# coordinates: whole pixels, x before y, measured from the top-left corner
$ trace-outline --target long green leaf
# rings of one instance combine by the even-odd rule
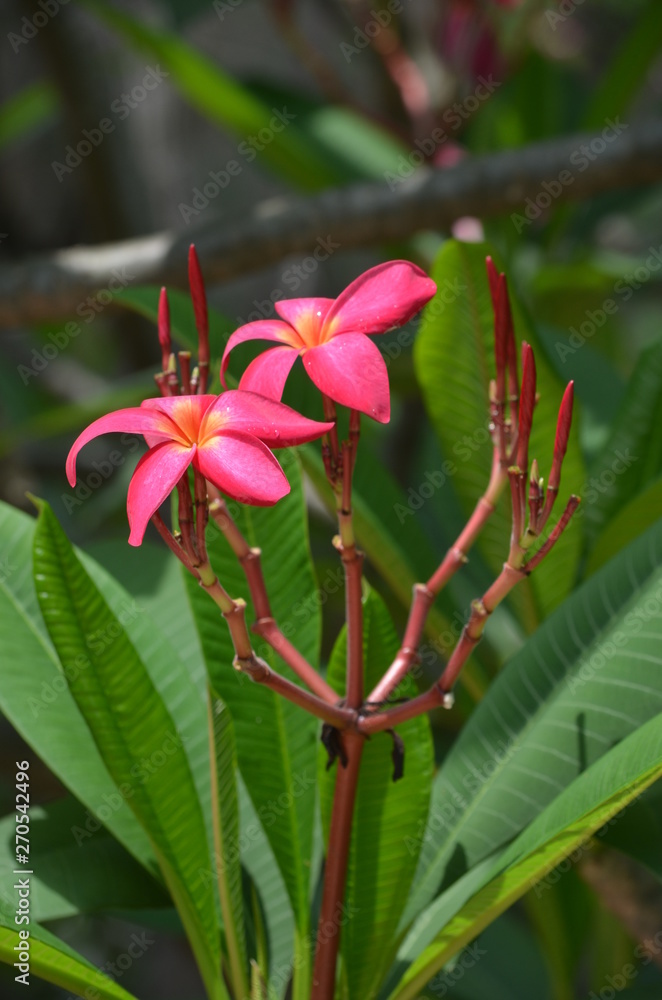
[[[189,576],[186,583],[213,689],[227,707],[233,720],[239,767],[281,871],[293,909],[301,948],[309,930],[308,884],[313,832],[315,773],[315,740],[318,728],[314,718],[232,668],[233,650],[227,627],[216,606]],[[313,665],[318,665],[321,626],[315,579],[308,549],[306,511],[298,461],[293,451],[282,455],[292,492],[274,508],[252,508],[232,505],[236,521],[250,545],[261,546],[264,575],[275,618],[287,636]],[[220,532],[212,524],[207,541],[211,562],[222,584],[233,597],[243,597],[248,603],[248,621],[252,614],[248,590],[240,566]],[[256,642],[256,651],[288,678],[297,679],[263,642]],[[307,975],[302,965],[301,977]]]
[[[241,138],[235,159],[239,170],[258,157],[283,176],[305,190],[315,190],[337,181],[338,175],[306,140],[286,107],[269,107],[205,56],[174,34],[147,24],[100,0],[79,0],[135,47],[161,61],[163,69],[194,107],[212,120],[238,134]],[[255,136],[256,144],[249,142]]]
[[[599,569],[662,516],[662,477],[659,477],[622,508],[606,525],[589,554],[586,570],[587,576]]]
[[[435,780],[428,828],[407,917],[411,921],[442,887],[446,887],[481,860],[519,834],[575,777],[662,708],[661,636],[662,632],[662,524],[658,524],[589,580],[548,620],[504,669],[459,736]]]
[[[89,810],[83,829],[87,833],[98,830],[102,822],[127,850],[153,873],[159,871],[147,837],[133,815],[127,802],[119,796],[116,786],[101,758],[87,726],[69,690],[55,651],[43,623],[32,576],[32,548],[35,520],[5,504],[0,504],[0,534],[3,552],[0,579],[0,648],[3,663],[12,664],[13,669],[0,671],[0,709],[21,736],[48,765],[53,773]]]
[[[92,913],[109,910],[169,907],[171,902],[163,887],[146,872],[106,830],[101,829],[91,833],[85,826],[88,817],[84,808],[70,796],[44,806],[32,806],[30,810],[30,847],[34,870],[30,880],[30,917],[39,923],[83,913]],[[15,837],[16,819],[13,813],[0,820],[0,896],[9,902],[13,900],[12,873],[16,866]]]
[[[602,82],[593,92],[589,106],[583,117],[582,126],[587,129],[599,128],[627,113],[633,100],[644,83],[652,62],[658,58],[662,39],[662,10],[656,0],[650,0],[645,11],[635,13],[633,26],[618,48],[616,57],[604,68]]]
[[[405,771],[402,780],[393,783],[392,741],[385,733],[367,742],[363,753],[356,802],[343,915],[338,917],[342,928],[341,944],[349,996],[363,997],[374,996],[390,958],[389,950],[415,870],[421,842],[420,833],[426,823],[434,758],[429,722],[425,715],[397,728],[405,748]],[[375,592],[371,591],[364,603],[364,645],[366,690],[375,685],[398,650],[398,639],[386,608]],[[336,771],[326,771],[326,753],[319,752],[320,796],[328,850],[328,833]],[[341,697],[344,690],[346,663],[346,632],[343,628],[334,648],[329,665],[329,682]],[[412,681],[405,681],[398,691],[398,696],[411,697],[415,690]]]
[[[262,926],[253,930],[256,938],[256,956],[260,959],[260,935],[263,930],[266,941],[267,960],[261,965],[269,979],[271,989],[277,997],[284,996],[287,990],[293,958],[293,944],[295,933],[293,913],[284,881],[271,847],[244,783],[239,772],[237,777],[242,837],[240,844],[242,866],[250,877],[252,894],[251,909],[258,908]]]
[[[592,548],[610,520],[640,492],[653,482],[662,472],[662,437],[659,432],[662,421],[662,340],[658,340],[642,352],[628,385],[624,399],[615,419],[612,432],[604,448],[590,467],[584,499],[584,522],[587,550]]]
[[[606,824],[662,775],[662,712],[658,714],[639,729],[632,733],[580,775],[529,826],[508,848],[488,875],[485,886],[464,905],[444,926],[411,966],[389,1000],[412,1000],[435,973],[454,954],[468,943],[486,926],[562,861],[587,842],[591,835]],[[427,922],[426,937],[434,926],[434,922]],[[544,891],[544,882],[538,889]]]
[[[31,920],[29,926],[29,973],[70,991],[81,997],[90,997],[90,991],[101,1000],[135,1000],[135,997],[98,970],[84,958],[37,923]],[[12,966],[17,960],[17,947],[23,943],[18,932],[26,926],[16,926],[14,909],[4,898],[0,898],[0,960]],[[23,975],[25,970],[17,968],[16,975]],[[29,975],[24,983],[29,986],[31,982]]]
[[[76,557],[49,507],[41,501],[34,547],[34,571],[42,614],[64,669],[81,657],[89,658],[89,666],[66,679],[112,777],[148,835],[196,955],[209,995],[220,998],[227,995],[219,973],[219,937],[213,889],[202,882],[200,872],[209,866],[209,851],[204,818],[180,735],[171,716],[123,628]],[[93,644],[89,642],[90,635],[98,638]]]
[[[439,293],[426,307],[414,348],[415,367],[429,415],[444,453],[454,466],[452,482],[465,513],[469,515],[487,486],[493,449],[488,432],[489,412],[489,380],[494,377],[493,316],[484,259],[493,250],[485,244],[467,244],[450,240],[444,244],[431,271]],[[531,605],[532,597],[543,616],[559,604],[568,593],[574,581],[580,553],[580,533],[565,531],[550,559],[545,561],[531,578],[531,583],[516,591],[514,600],[525,620],[535,623],[537,612]],[[540,400],[536,407],[529,454],[539,460],[543,475],[549,467],[562,388],[545,360],[543,351],[536,351]],[[509,505],[505,497],[483,531],[478,546],[493,570],[499,572],[503,563],[510,535]],[[562,496],[578,491],[585,478],[576,435],[573,431],[564,466]],[[516,332],[536,348],[536,334],[513,299]]]
[[[215,839],[215,852],[214,856],[232,984],[236,994],[246,994],[248,990],[247,970],[248,966],[243,907],[242,876],[238,846],[240,837],[238,795],[236,782],[237,760],[233,724],[226,707],[209,691],[209,716],[210,742],[213,747],[212,770],[212,780],[214,791],[212,802],[216,815],[214,819]]]

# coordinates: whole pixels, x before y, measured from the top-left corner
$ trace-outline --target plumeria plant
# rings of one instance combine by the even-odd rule
[[[526,341],[518,348],[507,281],[488,255],[481,281],[491,304],[494,354],[486,404],[493,458],[485,489],[451,547],[435,554],[436,569],[414,586],[403,635],[398,640],[385,605],[365,580],[361,530],[379,567],[368,519],[355,516],[362,418],[385,424],[390,418],[389,370],[373,337],[402,326],[425,308],[424,329],[435,328],[437,284],[412,262],[380,263],[355,279],[336,299],[306,298],[275,302],[278,318],[244,324],[228,338],[220,366],[221,392],[212,392],[208,309],[198,257],[190,247],[189,277],[198,341],[197,366],[188,351],[173,353],[167,291],[162,289],[157,310],[162,370],[155,376],[158,396],[97,418],[76,439],[67,458],[66,477],[74,488],[80,451],[101,434],[122,432],[141,436],[147,445],[128,487],[129,546],[140,549],[150,522],[182,568],[182,580],[154,606],[159,628],[120,615],[124,590],[91,560],[73,550],[48,505],[40,500],[37,527],[16,520],[14,546],[23,545],[33,531],[35,608],[18,583],[16,603],[44,616],[30,641],[40,644],[24,692],[36,722],[28,726],[6,692],[2,708],[88,811],[66,813],[83,873],[115,844],[117,865],[106,905],[135,910],[174,906],[212,1000],[407,998],[441,995],[434,978],[482,929],[656,779],[661,761],[644,768],[630,742],[646,730],[604,730],[600,753],[575,748],[573,721],[584,702],[570,699],[560,685],[584,670],[584,652],[630,598],[612,599],[607,612],[592,603],[604,582],[589,583],[583,599],[593,610],[575,650],[575,619],[562,610],[528,640],[476,709],[435,777],[429,712],[453,709],[456,688],[494,610],[552,556],[580,501],[572,494],[557,517],[555,507],[571,433],[573,382],[561,398],[548,478],[528,454],[538,399],[535,354]],[[333,544],[342,567],[346,619],[325,671],[319,657],[319,604],[307,605],[313,588],[299,456],[337,518]],[[503,567],[475,601],[435,677],[430,675],[430,639],[435,633],[438,600],[497,511],[510,510],[511,539],[502,538]],[[128,992],[38,925],[32,929],[32,970],[84,997],[127,998]],[[301,415],[281,400],[297,356],[321,397],[317,412]],[[224,387],[240,363],[240,345],[257,339],[272,343],[245,368],[236,388]],[[3,910],[0,956],[10,961],[24,940]],[[54,728],[70,733],[70,749],[47,756]],[[46,920],[63,912],[40,897]],[[546,754],[567,770],[549,776]],[[54,698],[34,701],[37,680]],[[172,518],[161,511],[172,497]]]

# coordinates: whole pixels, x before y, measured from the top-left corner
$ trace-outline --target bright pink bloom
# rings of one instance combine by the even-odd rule
[[[358,277],[335,299],[307,298],[278,301],[274,306],[281,319],[256,321],[242,326],[229,337],[222,360],[221,377],[224,381],[230,353],[237,345],[250,340],[261,339],[277,342],[281,345],[263,353],[248,366],[240,382],[241,388],[280,400],[287,377],[299,354],[311,379],[322,392],[336,402],[367,414],[381,422],[388,422],[390,414],[389,386],[386,366],[379,349],[366,335],[379,334],[404,324],[434,296],[437,286],[420,268],[406,261],[394,261],[376,266]]]
[[[273,505],[290,491],[289,484],[277,460],[267,446],[284,447],[314,440],[334,425],[307,419],[283,404],[248,392],[234,390],[219,395],[177,396],[144,400],[141,406],[118,410],[96,420],[79,435],[68,455],[66,469],[70,486],[76,483],[76,458],[81,448],[98,435],[109,432],[124,432],[142,434],[151,448],[138,462],[128,490],[127,508],[130,530],[129,544],[141,545],[148,522],[174,488],[190,463],[226,495],[241,502],[259,506]]]

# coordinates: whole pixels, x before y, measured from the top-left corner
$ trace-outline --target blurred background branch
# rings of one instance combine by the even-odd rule
[[[166,231],[130,240],[94,246],[79,246],[36,256],[0,268],[0,325],[7,326],[67,318],[91,292],[106,287],[119,267],[132,282],[186,286],[186,247],[195,241],[210,283],[223,283],[276,262],[291,254],[312,252],[320,238],[343,250],[409,238],[422,230],[448,230],[453,222],[467,216],[486,218],[516,213],[526,227],[534,218],[527,214],[527,199],[534,201],[542,191],[558,202],[588,199],[604,192],[662,181],[662,121],[655,119],[624,128],[594,159],[580,151],[602,140],[602,132],[579,134],[532,144],[521,149],[474,158],[456,166],[383,183],[364,183],[308,197],[278,196],[259,202],[238,220],[195,224],[183,232]]]

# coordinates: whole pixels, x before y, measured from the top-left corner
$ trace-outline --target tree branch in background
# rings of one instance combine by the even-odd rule
[[[516,213],[523,229],[529,224],[524,214],[527,200],[545,194],[544,203],[589,199],[604,192],[662,181],[662,119],[627,126],[617,121],[597,133],[568,136],[501,153],[467,159],[456,167],[429,171],[326,191],[314,197],[284,196],[271,198],[256,205],[251,213],[233,221],[211,218],[179,232],[168,231],[106,245],[71,247],[0,268],[0,327],[69,318],[92,292],[112,286],[118,268],[133,285],[148,283],[186,286],[185,248],[194,240],[210,283],[220,284],[275,263],[292,254],[307,254],[317,247],[319,239],[332,244],[331,250],[345,250],[405,239],[423,230],[447,231],[456,219],[466,216],[485,218]]]

